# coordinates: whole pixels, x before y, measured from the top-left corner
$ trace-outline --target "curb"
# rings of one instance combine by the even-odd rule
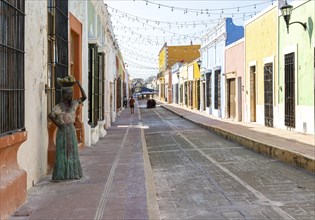
[[[315,173],[315,160],[309,156],[289,150],[276,146],[270,144],[266,144],[248,137],[242,136],[218,127],[214,127],[210,125],[197,122],[191,119],[184,115],[180,115],[180,114],[162,105],[161,107],[178,115],[181,117],[186,119],[194,123],[223,137],[228,140],[233,141],[242,145],[252,150],[283,162],[294,165],[305,170]]]

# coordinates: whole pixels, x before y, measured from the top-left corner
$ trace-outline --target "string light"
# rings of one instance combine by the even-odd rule
[[[134,21],[135,20],[138,22],[142,20],[143,21],[148,21],[148,23],[150,23],[167,24],[167,26],[170,22],[173,25],[180,25],[184,23],[189,26],[189,25],[193,25],[193,22],[196,22],[196,25],[201,24],[204,22],[208,22],[209,25],[209,20],[190,21],[176,21],[172,22],[166,21],[159,21],[146,18],[142,18],[134,15],[123,12],[124,11],[117,10],[118,15],[119,14],[123,14],[124,17],[129,18]],[[220,17],[224,17],[221,10],[221,12],[217,13],[212,13],[213,15],[217,15]],[[248,12],[245,14],[252,14],[256,13],[256,11],[254,12]],[[240,14],[244,14],[240,12],[241,13],[232,13],[235,15]],[[207,11],[208,17],[210,17],[210,13],[208,12]],[[107,7],[111,8],[110,6]],[[214,21],[216,22],[215,19]]]
[[[201,13],[204,9],[199,9],[193,8],[187,9],[189,8],[176,7],[164,4],[158,3],[152,2],[154,1],[142,0],[146,2],[146,6],[149,3],[153,5],[158,5],[160,9],[160,7],[168,8],[171,8],[172,12],[174,10],[184,11],[184,14],[191,12],[195,13],[197,12]],[[242,8],[248,8],[252,7],[256,5],[270,4],[270,2],[268,1],[264,1],[264,2],[248,5],[241,6],[235,7],[230,7],[224,8],[225,11],[230,10],[234,10],[237,8],[238,13],[239,11],[239,9]],[[208,9],[208,10],[213,12],[218,11],[223,9],[221,8],[222,9],[210,8],[212,9]],[[273,0],[272,0],[272,4],[273,4]]]
[[[130,70],[134,70],[136,69],[140,70],[157,72],[157,58],[154,56],[148,60],[147,51],[142,51],[139,53],[134,53],[139,50],[139,44],[146,45],[157,46],[164,44],[164,42],[183,44],[189,39],[197,44],[204,32],[206,32],[213,29],[215,24],[216,24],[222,20],[219,18],[232,16],[234,21],[242,19],[245,20],[246,17],[251,17],[256,14],[256,10],[253,12],[248,12],[244,13],[241,9],[250,6],[242,6],[230,8],[223,8],[217,9],[213,8],[209,9],[196,9],[175,7],[153,2],[148,0],[144,0],[147,5],[151,4],[160,9],[164,7],[170,8],[172,12],[176,10],[181,10],[185,13],[192,12],[198,15],[205,15],[209,18],[212,14],[214,19],[187,21],[176,21],[172,22],[160,21],[140,17],[126,13],[116,9],[112,9],[114,17],[109,14],[109,16],[115,20],[120,21],[120,26],[114,25],[115,39],[123,42],[128,47],[122,46],[118,48],[124,56],[123,58],[129,61],[130,65]],[[174,29],[187,28],[190,26],[196,27],[198,25],[207,29],[200,32],[180,34],[173,31]],[[147,35],[137,31],[133,31],[132,29],[142,30],[147,30],[149,26],[154,32],[163,32],[163,36],[153,35]],[[142,28],[123,24],[123,21],[131,21],[136,24],[141,24]],[[266,4],[265,3],[251,4],[251,8],[257,9],[257,5]],[[146,75],[146,72],[136,72],[137,75],[142,74]],[[227,12],[233,9],[237,9],[237,12]],[[134,71],[130,71],[131,75]],[[131,48],[135,48],[132,51]],[[170,36],[165,36],[166,34]],[[118,41],[116,45],[118,46]]]

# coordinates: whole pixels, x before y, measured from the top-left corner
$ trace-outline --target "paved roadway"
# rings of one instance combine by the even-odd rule
[[[153,172],[160,215],[161,219],[300,219],[315,219],[315,179],[313,174],[290,165],[279,162],[247,149],[240,145],[226,140],[162,108],[158,107],[154,109],[141,108],[141,122],[149,128],[145,130],[145,138]]]

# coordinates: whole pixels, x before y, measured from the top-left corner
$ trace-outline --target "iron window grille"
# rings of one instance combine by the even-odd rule
[[[105,67],[105,55],[104,53],[100,53],[98,54],[99,62],[99,120],[103,121],[104,119],[104,110],[105,112],[104,102],[105,96],[104,97],[105,88],[104,90],[105,80],[105,71],[104,73]]]
[[[0,38],[0,136],[14,133],[18,131],[25,130],[25,86],[24,88],[25,74],[24,69],[25,65],[24,61],[25,53],[24,49],[25,33],[25,0],[16,1],[0,0],[0,31],[1,29]]]
[[[99,67],[98,46],[95,44],[89,44],[89,69],[88,73],[89,81],[89,86],[88,90],[89,90],[88,96],[89,108],[88,114],[89,118],[88,123],[93,127],[97,126],[98,122],[99,114]]]
[[[183,104],[183,86],[181,83],[180,88],[180,103]]]
[[[265,121],[265,126],[269,127],[273,127],[273,64],[271,63],[267,63],[264,67],[264,102]]]
[[[211,106],[211,98],[212,94],[211,87],[212,80],[211,79],[211,73],[206,73],[206,106],[210,108]]]
[[[50,112],[55,105],[60,102],[62,98],[61,93],[61,86],[57,82],[57,78],[62,78],[68,75],[68,59],[69,61],[68,52],[68,0],[48,0],[48,59],[47,95],[48,99],[48,105],[47,103],[48,112]]]
[[[121,98],[122,100],[121,93],[121,86],[122,88],[121,83],[121,79],[122,78],[118,77],[117,82],[117,109],[120,109],[122,105],[121,104]]]
[[[221,77],[220,73],[221,75],[221,70],[216,70],[215,73],[215,84],[214,93],[215,91],[214,98],[214,108],[216,109],[220,109],[221,107]]]
[[[186,80],[184,83],[184,89],[185,89],[184,93],[185,97],[184,96],[185,100],[184,98],[185,102],[184,104],[187,106],[188,106],[188,83]]]
[[[288,128],[289,127],[295,128],[295,68],[294,70],[295,64],[295,55],[294,53],[290,53],[285,55],[285,68],[284,72],[285,76],[285,124]]]
[[[200,90],[201,82],[199,79],[197,82],[197,99],[196,103],[198,111],[200,108]]]

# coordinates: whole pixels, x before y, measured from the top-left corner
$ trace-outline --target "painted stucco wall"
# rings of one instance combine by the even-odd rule
[[[244,47],[245,45],[244,38],[242,38],[242,39],[228,46],[225,51],[225,71],[226,73],[230,73],[235,72],[236,93],[236,116],[238,121],[239,121],[243,120],[244,116],[244,106],[243,104],[245,103],[244,92],[243,86],[245,82],[245,71],[244,67],[245,53]],[[239,97],[238,89],[241,89],[241,97]],[[239,84],[238,78],[241,77],[241,84]]]
[[[82,65],[82,83],[81,81],[82,86],[86,93],[87,95],[88,93],[88,25],[87,8],[88,1],[83,1],[69,0],[68,7],[69,7],[69,11],[82,25],[82,61],[81,59]],[[90,127],[88,123],[88,108],[87,101],[86,101],[82,109],[82,118],[84,123],[85,137],[85,145],[89,146],[91,142],[90,131]]]
[[[115,41],[111,32],[111,22],[109,21],[108,12],[106,6],[103,1],[90,0],[87,2],[88,32],[88,43],[96,43],[98,46],[98,52],[102,52],[105,53],[105,74],[104,109],[105,110],[104,117],[104,121],[99,121],[97,126],[91,129],[88,124],[90,131],[88,134],[86,131],[86,137],[90,139],[89,145],[93,144],[99,141],[99,138],[104,136],[106,132],[102,130],[111,126],[111,122],[115,121],[116,115],[116,94],[115,89],[117,85],[116,76],[117,71],[116,64],[116,57],[117,53],[115,50]],[[123,71],[120,67],[120,74],[121,76]]]
[[[314,59],[315,37],[314,22],[315,24],[315,1],[310,0],[306,1],[295,1],[290,3],[293,7],[291,18],[290,22],[299,21],[307,24],[306,32],[300,24],[293,24],[289,26],[289,33],[287,33],[286,25],[282,16],[279,16],[279,84],[282,88],[277,96],[279,104],[279,111],[281,111],[282,115],[280,123],[283,128],[284,126],[284,95],[285,91],[284,78],[284,55],[293,52],[295,53],[295,83],[296,81],[295,94],[296,112],[295,116],[296,122],[296,131],[304,132],[314,134]]]
[[[47,96],[45,93],[45,85],[47,82],[47,1],[32,1],[26,1],[25,10],[25,76],[25,125],[27,133],[27,140],[20,146],[18,153],[18,163],[27,173],[27,188],[29,188],[45,175],[47,170],[47,152],[48,142],[47,119]]]
[[[237,73],[237,76],[243,77],[244,73],[244,61],[245,57],[244,50],[244,39],[241,39],[243,40],[238,41],[233,44],[230,45],[230,47],[226,48],[225,53],[225,71],[226,73],[233,72],[233,71]]]
[[[274,82],[277,82],[277,71],[277,56],[276,58],[277,50],[277,30],[278,12],[276,5],[268,8],[261,13],[245,24],[245,86],[246,94],[245,92],[246,110],[245,121],[249,122],[250,114],[250,76],[249,72],[250,70],[250,66],[255,63],[256,69],[256,122],[260,124],[264,124],[264,64],[269,62],[273,62],[274,76]],[[276,90],[274,90],[274,98],[277,95]]]
[[[243,38],[244,36],[244,27],[242,26],[238,26],[234,24],[232,18],[226,18],[226,32],[228,33],[226,37],[225,46],[227,46],[234,43],[235,42]]]
[[[182,61],[185,62],[190,62],[199,57],[200,57],[200,51],[199,53],[200,45],[185,45],[183,46],[167,46],[167,68],[171,68],[174,63]]]
[[[33,2],[35,1],[26,1],[25,34],[25,90],[25,103],[33,103],[30,105],[25,105],[25,124],[28,135],[27,141],[20,147],[18,154],[18,161],[21,167],[27,171],[27,188],[29,188],[47,174],[47,151],[48,143],[47,120],[47,95],[45,92],[45,84],[47,84],[47,54],[48,50],[47,45],[47,1]],[[86,22],[86,2],[71,0],[69,2],[69,10],[75,17],[83,23],[83,32],[86,32],[84,23]],[[83,74],[82,85],[87,92],[88,81],[87,70],[87,48],[83,47],[82,58],[82,70]],[[87,119],[87,105],[83,110],[84,119]],[[87,41],[86,34],[83,33],[83,44]]]
[[[48,50],[47,45],[47,1],[33,1],[27,0],[25,8],[25,79],[25,103],[32,103],[25,105],[25,125],[27,133],[27,139],[20,147],[18,153],[18,163],[27,173],[27,188],[29,188],[47,174],[47,149],[48,145],[47,116],[47,95],[45,92],[45,84],[47,84],[47,54]],[[88,22],[88,5],[98,8],[93,12],[97,12],[100,16],[94,15],[89,16],[94,20],[89,24],[93,24],[93,33],[98,33],[101,37],[100,43],[105,44],[109,41],[109,46],[104,49],[108,55],[106,65],[106,73],[111,73],[106,77],[105,91],[107,104],[111,98],[109,98],[110,82],[113,78],[115,71],[114,58],[116,53],[112,46],[112,42],[105,37],[107,23],[106,22],[107,17],[104,16],[105,6],[103,2],[99,1],[85,1],[69,0],[69,12],[75,16],[82,24],[82,85],[87,94],[88,90],[88,33],[89,29]],[[83,105],[83,116],[87,145],[90,145],[91,141],[88,120],[88,105]],[[105,111],[109,111],[108,107]]]
[[[167,47],[163,47],[159,53],[159,71],[165,71],[167,62],[166,57],[167,59],[167,56],[166,51]]]
[[[224,68],[225,60],[224,62],[225,56],[226,35],[234,33],[227,33],[226,23],[226,19],[223,19],[221,23],[220,23],[203,36],[202,37],[202,42],[200,51],[202,55],[202,66],[208,69],[212,70],[211,79],[211,95],[212,93],[211,101],[212,105],[210,110],[207,106],[206,112],[212,114],[217,117],[225,118],[225,83],[223,75],[224,71],[225,72]],[[221,76],[220,91],[220,98],[221,96],[220,108],[216,109],[214,104],[215,100],[214,93],[215,95],[215,73],[214,75],[215,70],[221,70],[220,78]],[[206,88],[206,93],[209,93]]]

